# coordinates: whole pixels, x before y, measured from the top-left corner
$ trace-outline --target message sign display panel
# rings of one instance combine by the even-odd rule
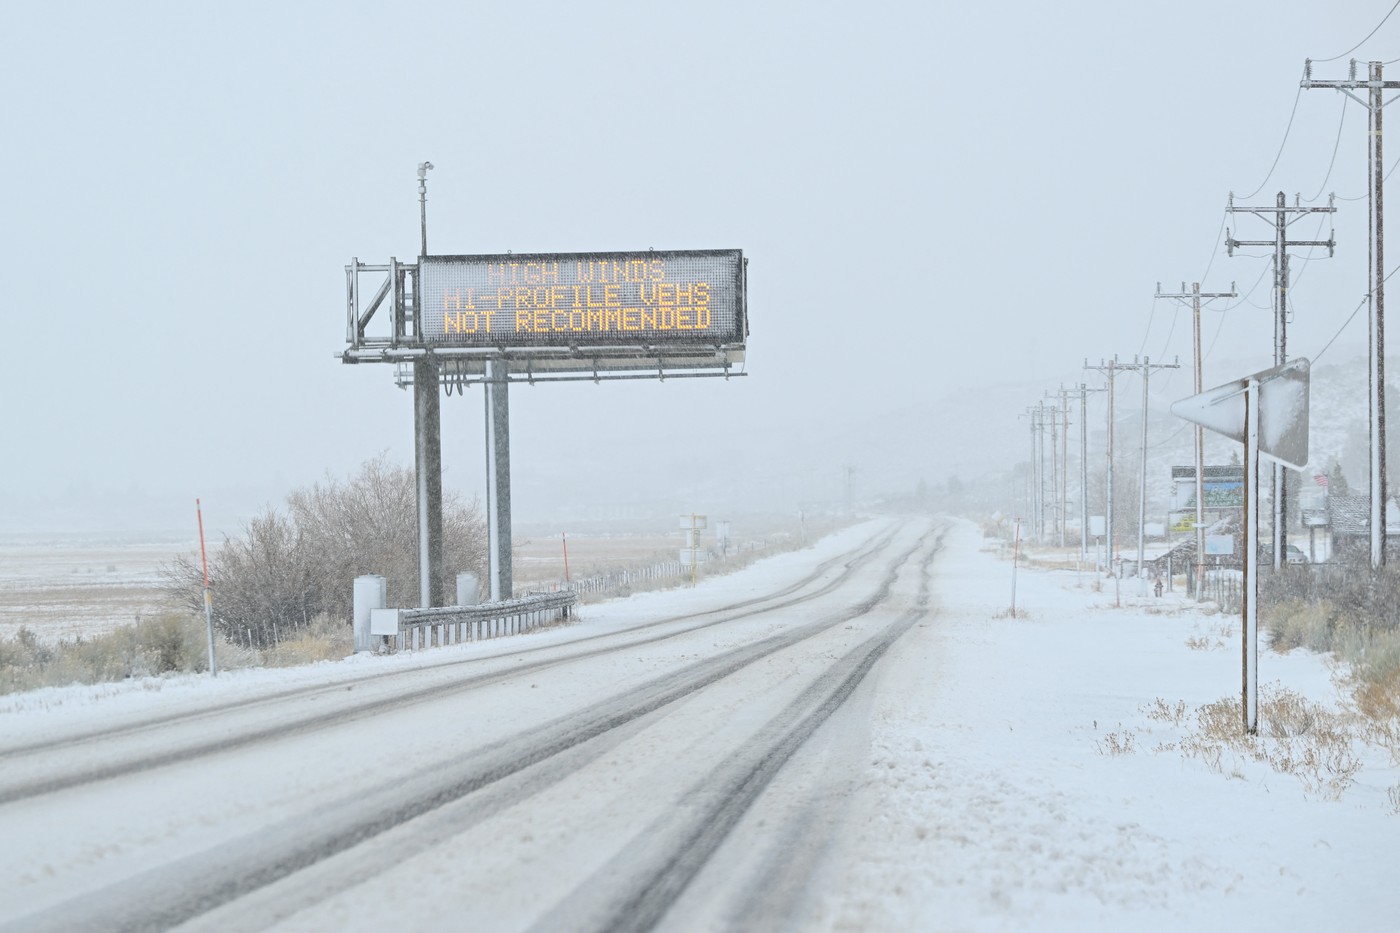
[[[423,343],[434,346],[491,349],[622,347],[742,347],[746,336],[744,270],[741,250],[705,250],[546,254],[519,254],[423,257],[420,261],[418,334]]]
[[[1235,539],[1233,535],[1227,534],[1223,535],[1205,535],[1205,556],[1232,556],[1235,552]]]

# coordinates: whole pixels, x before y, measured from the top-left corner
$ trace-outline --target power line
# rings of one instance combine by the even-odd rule
[[[1325,353],[1357,315],[1361,308],[1365,306],[1370,296],[1368,292],[1360,301],[1351,314],[1338,330],[1322,349],[1312,357],[1312,363],[1316,363],[1319,358]],[[1386,282],[1400,269],[1399,264],[1384,277]]]
[[[1368,41],[1385,23],[1400,5],[1400,0],[1397,1],[1377,26],[1370,31],[1361,41],[1346,51],[1336,56],[1330,58],[1318,59],[1314,59],[1314,61],[1323,62],[1328,62],[1337,60],[1354,52]]]
[[[1221,313],[1220,318],[1220,322],[1209,346],[1203,354],[1203,360],[1209,358],[1213,349],[1223,329],[1223,325],[1226,319],[1225,313]],[[1222,309],[1224,311],[1230,309]]]
[[[1139,350],[1137,355],[1141,356],[1149,339],[1157,304],[1157,300],[1154,296],[1150,311],[1146,330]]]
[[[1200,281],[1205,281],[1208,277],[1209,272],[1213,265],[1215,259],[1218,254],[1218,248],[1221,242],[1221,235],[1224,233],[1227,215],[1222,211],[1221,218],[1221,222],[1211,251],[1210,258],[1204,273],[1200,277]]]
[[[1293,105],[1283,139],[1280,144],[1279,149],[1268,173],[1260,184],[1254,191],[1241,197],[1248,199],[1259,193],[1268,183],[1280,160],[1290,134],[1301,96],[1302,87],[1300,86]]]
[[[1343,97],[1341,115],[1336,139],[1334,143],[1334,148],[1326,175],[1317,193],[1313,198],[1305,199],[1309,204],[1319,199],[1329,180],[1334,167],[1346,118],[1348,98]]]
[[[1385,174],[1383,181],[1388,180],[1390,176],[1400,164],[1400,156],[1396,160]],[[1355,201],[1366,199],[1368,195],[1364,194],[1354,197],[1348,197],[1336,196],[1338,200]]]
[[[1246,304],[1262,310],[1270,310],[1272,306],[1265,306],[1256,304],[1248,300],[1250,296],[1254,293],[1262,282],[1263,277],[1270,271],[1271,265],[1265,265],[1261,267],[1261,271],[1254,284],[1244,295],[1240,296],[1240,300],[1233,304],[1220,309],[1222,312],[1232,310]],[[1270,258],[1268,257],[1258,256],[1253,258]]]
[[[1174,309],[1170,327],[1166,339],[1164,340],[1162,352],[1159,356],[1160,358],[1165,356],[1175,329],[1181,309],[1178,304]]]

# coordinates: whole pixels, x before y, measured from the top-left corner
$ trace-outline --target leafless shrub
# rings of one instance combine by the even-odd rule
[[[232,641],[265,649],[295,635],[322,614],[348,627],[352,606],[354,577],[372,573],[386,576],[389,606],[418,605],[418,544],[416,490],[413,472],[378,458],[365,463],[358,473],[343,483],[331,478],[289,495],[286,513],[270,510],[250,522],[242,538],[227,538],[210,559],[210,577],[216,626]],[[456,573],[469,570],[485,576],[486,542],[484,523],[476,503],[466,506],[449,493],[443,493],[443,591],[454,592]],[[203,576],[196,555],[180,557],[164,570],[166,591],[191,610],[203,612]]]

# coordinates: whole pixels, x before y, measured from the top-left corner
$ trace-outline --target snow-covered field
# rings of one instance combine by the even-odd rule
[[[660,925],[676,929],[955,930],[1392,930],[1400,913],[1400,831],[1392,794],[1400,773],[1386,751],[1355,744],[1362,770],[1337,794],[1229,752],[1214,767],[1178,748],[1195,723],[1151,717],[1152,708],[1196,707],[1238,693],[1239,650],[1229,622],[1176,596],[1139,598],[1094,591],[1092,575],[1020,569],[1017,618],[1008,618],[1011,568],[967,523],[953,523],[934,555],[925,523],[872,522],[701,586],[589,606],[578,624],[512,639],[294,669],[44,690],[0,699],[0,925],[103,928],[158,903],[200,928],[581,929],[614,926],[633,902],[641,919],[664,888]],[[1260,676],[1334,707],[1341,697],[1323,658],[1264,653]],[[795,593],[706,628],[685,617],[784,591]],[[233,893],[210,889],[210,911],[179,902],[221,871],[249,881]],[[770,745],[788,749],[759,785],[729,778]],[[637,700],[690,677],[697,686],[677,699]],[[708,799],[720,790],[754,798],[740,813]],[[862,677],[854,666],[880,637],[892,638]],[[704,848],[704,863],[678,876],[671,865]],[[707,849],[706,824],[723,819],[725,836]],[[337,852],[299,853],[302,841],[322,839]],[[849,670],[850,695],[827,688]],[[705,673],[714,659],[734,656],[732,667]],[[810,720],[810,737],[781,742]]]
[[[47,643],[102,632],[132,622],[137,616],[159,611],[163,605],[160,568],[198,545],[172,541],[47,540],[43,541],[0,540],[0,636],[12,636],[26,627]]]

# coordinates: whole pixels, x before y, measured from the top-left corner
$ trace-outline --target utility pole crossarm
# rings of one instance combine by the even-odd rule
[[[1227,237],[1227,251],[1232,256],[1234,248],[1247,247],[1263,247],[1272,248],[1276,246],[1276,240],[1241,240]],[[1292,246],[1317,247],[1327,247],[1330,253],[1334,252],[1336,244],[1335,239],[1326,240],[1288,240],[1287,245]]]
[[[1328,247],[1329,256],[1335,255],[1335,236],[1331,236],[1326,240],[1310,240],[1288,239],[1286,235],[1287,226],[1305,214],[1324,213],[1335,214],[1337,209],[1332,202],[1333,196],[1329,196],[1329,204],[1324,207],[1306,207],[1299,205],[1295,194],[1295,205],[1287,205],[1284,193],[1279,191],[1275,204],[1271,206],[1235,206],[1232,193],[1228,196],[1226,213],[1251,213],[1273,224],[1276,229],[1275,238],[1268,240],[1243,240],[1233,237],[1227,228],[1225,241],[1228,255],[1233,256],[1235,249],[1241,247],[1260,247],[1280,249],[1291,247]]]
[[[1356,59],[1350,60],[1350,78],[1346,80],[1316,80],[1312,78],[1312,59],[1305,59],[1305,74],[1299,85],[1304,89],[1313,89],[1317,88],[1341,90],[1366,89],[1400,89],[1400,81],[1384,81],[1377,70],[1375,78],[1358,79],[1356,75],[1358,63]],[[1364,106],[1370,106],[1369,101],[1361,101]],[[1392,98],[1387,104],[1398,98]]]

